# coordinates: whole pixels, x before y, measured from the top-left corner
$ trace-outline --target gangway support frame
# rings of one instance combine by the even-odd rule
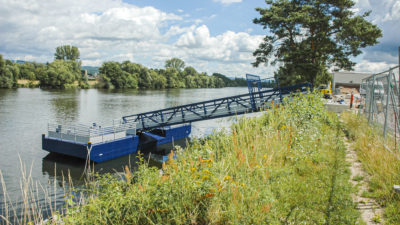
[[[199,121],[224,117],[238,115],[246,113],[256,112],[271,107],[270,101],[274,100],[274,104],[281,104],[283,100],[282,98],[296,92],[306,92],[312,87],[310,83],[303,84],[280,88],[271,89],[263,91],[256,91],[261,89],[261,83],[254,89],[249,87],[249,93],[245,94],[221,98],[205,101],[173,107],[142,113],[130,115],[122,117],[124,122],[136,122],[138,131],[150,130],[155,128]],[[259,78],[253,77],[255,81],[260,80]]]

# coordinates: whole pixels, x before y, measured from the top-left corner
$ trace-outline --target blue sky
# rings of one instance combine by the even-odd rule
[[[34,0],[0,0],[0,54],[9,59],[17,59],[40,62],[48,62],[53,60],[56,46],[68,44],[75,45],[80,49],[83,65],[99,66],[105,61],[123,61],[128,60],[153,68],[163,68],[166,60],[173,57],[181,58],[188,66],[192,66],[200,72],[212,73],[217,72],[232,76],[243,76],[247,73],[258,74],[264,77],[270,77],[277,68],[273,66],[254,68],[250,64],[255,61],[252,53],[258,46],[266,32],[261,26],[253,24],[252,20],[259,16],[256,7],[266,7],[265,0],[205,0],[201,1],[177,0],[64,0],[55,1]],[[400,0],[355,0],[356,4],[354,11],[360,14],[368,10],[373,10],[369,19],[380,26],[384,35],[379,45],[363,50],[363,54],[356,58],[357,63],[356,72],[379,72],[397,64],[397,49],[399,45],[400,11]]]
[[[263,7],[266,5],[264,0],[248,0],[240,2],[235,2],[228,4],[224,4],[220,2],[211,0],[192,1],[178,0],[130,0],[125,2],[143,7],[146,6],[152,6],[163,10],[170,13],[175,13],[182,16],[187,15],[187,24],[199,19],[208,26],[211,35],[216,35],[224,33],[227,29],[236,32],[248,32],[250,28],[253,34],[261,34],[265,33],[260,25],[256,25],[251,21],[260,15],[254,8]]]

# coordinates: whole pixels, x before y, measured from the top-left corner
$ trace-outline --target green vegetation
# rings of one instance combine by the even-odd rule
[[[80,53],[77,47],[75,46],[68,45],[64,45],[56,48],[55,59],[56,60],[68,60],[75,61],[79,59],[80,57]]]
[[[259,24],[269,31],[270,34],[265,37],[263,42],[253,54],[256,58],[254,65],[267,64],[272,57],[274,59],[271,64],[281,63],[279,70],[275,73],[275,77],[279,79],[279,83],[283,86],[298,83],[311,82],[316,86],[322,83],[327,83],[330,78],[328,70],[331,66],[337,69],[342,69],[351,70],[355,64],[351,58],[361,54],[360,48],[364,48],[378,43],[376,40],[382,36],[381,30],[376,26],[366,20],[370,12],[368,12],[360,16],[356,16],[352,8],[355,4],[353,0],[321,0],[317,1],[301,0],[296,1],[280,0],[266,0],[267,8],[256,8],[262,17],[254,19],[254,23]]]
[[[400,184],[400,164],[399,157],[400,155],[398,151],[392,152],[388,151],[391,149],[394,150],[394,139],[389,139],[385,140],[382,136],[382,130],[377,127],[370,126],[365,118],[352,114],[345,114],[343,117],[344,122],[348,135],[354,142],[353,146],[364,168],[370,176],[369,183],[369,192],[363,193],[364,196],[375,198],[380,205],[385,206],[385,221],[389,224],[400,224],[400,195],[394,191],[393,186]],[[377,215],[373,219],[377,221],[381,218]]]
[[[19,69],[18,67],[13,64],[8,60],[4,61],[2,55],[0,55],[0,88],[11,88],[15,86],[16,84],[16,80],[18,79]]]
[[[77,86],[76,83],[82,87],[87,87],[87,77],[81,76],[81,62],[76,60],[79,59],[79,51],[77,47],[73,46],[61,46],[56,48],[55,59],[52,63],[42,64],[27,62],[23,64],[14,63],[9,60],[3,60],[2,55],[0,55],[0,88],[27,87],[37,87],[37,86],[53,88],[64,88]],[[23,80],[23,82],[19,82],[18,80]]]
[[[342,130],[336,115],[328,113],[324,108],[319,95],[296,96],[293,101],[285,101],[284,107],[273,108],[258,118],[244,118],[232,126],[232,133],[220,132],[204,140],[196,140],[184,151],[177,149],[177,159],[172,160],[172,153],[168,162],[162,165],[162,174],[158,168],[149,166],[142,157],[138,170],[133,174],[127,166],[124,176],[120,178],[111,175],[99,176],[89,183],[79,199],[71,195],[66,201],[70,205],[62,218],[66,224],[355,224],[359,215],[350,196],[353,189],[349,181],[349,171],[345,162],[345,150]]]
[[[205,73],[199,73],[192,67],[184,67],[185,63],[181,59],[174,58],[167,60],[165,69],[151,69],[139,64],[126,61],[122,63],[116,62],[104,62],[99,69],[99,76],[92,86],[88,78],[81,70],[81,62],[76,60],[79,58],[79,50],[73,46],[62,46],[57,48],[56,58],[53,62],[45,64],[33,63],[27,62],[23,64],[14,63],[9,60],[3,60],[0,54],[0,88],[27,87],[34,87],[61,88],[76,87],[87,88],[94,87],[110,89],[114,88],[121,89],[128,88],[139,89],[190,88],[217,88],[226,87],[247,86],[246,80],[242,78],[237,78],[232,80],[221,74],[216,73],[210,76]],[[97,73],[97,68],[91,67],[84,67],[90,69],[91,74]]]
[[[126,61],[122,63],[114,62],[106,62],[99,68],[100,74],[100,79],[99,88],[129,88],[152,89],[175,88],[219,88],[229,86],[247,86],[246,80],[240,79],[231,80],[223,75],[219,74],[214,74],[210,77],[205,73],[198,73],[192,66],[184,67],[185,63],[181,60],[176,58],[171,59],[166,61],[165,69],[149,69],[139,64]]]

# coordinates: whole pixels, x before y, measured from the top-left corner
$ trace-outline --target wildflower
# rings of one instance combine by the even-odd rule
[[[163,182],[169,179],[169,177],[164,175],[161,177],[161,179]]]
[[[209,180],[209,176],[206,175],[202,177],[203,182],[205,180]]]
[[[211,172],[210,171],[206,169],[206,170],[203,171],[203,173],[207,174],[211,174]]]
[[[209,198],[215,196],[215,194],[213,193],[208,193],[204,195],[206,196],[204,197]]]
[[[232,177],[228,176],[227,175],[224,179],[224,181],[228,180],[232,180]]]
[[[265,204],[267,205],[263,205],[261,211],[265,213],[269,212],[271,208],[271,204]]]
[[[194,172],[197,170],[197,169],[193,167],[192,169],[191,167],[191,171]]]

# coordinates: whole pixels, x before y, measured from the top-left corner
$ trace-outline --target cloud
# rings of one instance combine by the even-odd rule
[[[188,27],[185,32],[181,34],[175,44],[176,49],[180,49],[180,57],[194,63],[195,62],[201,67],[207,68],[207,66],[214,68],[218,68],[213,72],[220,72],[224,71],[228,74],[237,74],[240,70],[243,76],[246,73],[251,73],[262,74],[272,76],[273,67],[265,68],[267,67],[254,68],[250,65],[254,60],[252,53],[257,49],[263,38],[261,35],[253,35],[243,32],[238,32],[228,31],[216,36],[212,36],[207,26],[205,25]]]
[[[243,1],[241,0],[213,0],[214,2],[218,2],[224,4],[224,5],[228,5],[234,3],[239,3]]]
[[[79,48],[83,65],[99,66],[105,61],[121,61],[129,60],[139,63],[151,68],[163,68],[166,60],[175,57],[183,59],[187,65],[193,66],[199,71],[210,73],[217,72],[232,76],[238,75],[243,76],[247,73],[253,73],[263,75],[272,75],[272,68],[253,68],[250,63],[254,61],[252,53],[258,46],[263,37],[253,35],[243,32],[226,31],[221,34],[214,36],[210,33],[209,28],[200,21],[195,18],[190,22],[184,21],[183,16],[172,13],[168,13],[153,7],[139,7],[116,0],[100,0],[96,1],[86,0],[56,1],[45,2],[40,0],[0,0],[0,39],[2,43],[0,47],[0,53],[6,58],[41,62],[52,61],[56,47],[65,44],[72,44]]]
[[[380,1],[374,0],[357,0],[355,7],[355,11],[360,14],[370,10],[372,11],[371,15],[367,19],[378,25],[378,26],[382,31],[383,37],[379,39],[380,44],[364,49],[363,59],[356,67],[356,69],[364,70],[360,72],[378,72],[377,69],[385,70],[398,63],[398,47],[400,44],[398,37],[398,32],[394,32],[396,28],[400,27],[400,1],[396,0],[384,0]]]
[[[118,1],[105,0],[93,1],[88,0],[54,1],[44,3],[43,1],[35,0],[26,1],[18,0],[0,0],[1,7],[0,12],[0,38],[4,44],[0,47],[0,52],[23,52],[30,48],[40,54],[45,54],[45,52],[54,51],[55,47],[64,44],[72,44],[77,45],[80,49],[93,48],[97,45],[107,46],[109,42],[139,42],[143,40],[156,40],[161,39],[160,28],[166,25],[168,21],[174,21],[181,20],[181,17],[170,13],[166,13],[152,7],[147,7],[141,8]],[[32,49],[33,45],[37,49]]]
[[[371,63],[371,62],[367,60],[363,60],[357,64],[354,69],[356,70],[354,71],[360,72],[377,73],[385,71],[393,67],[397,65],[395,64],[394,64],[383,62],[377,62]]]

